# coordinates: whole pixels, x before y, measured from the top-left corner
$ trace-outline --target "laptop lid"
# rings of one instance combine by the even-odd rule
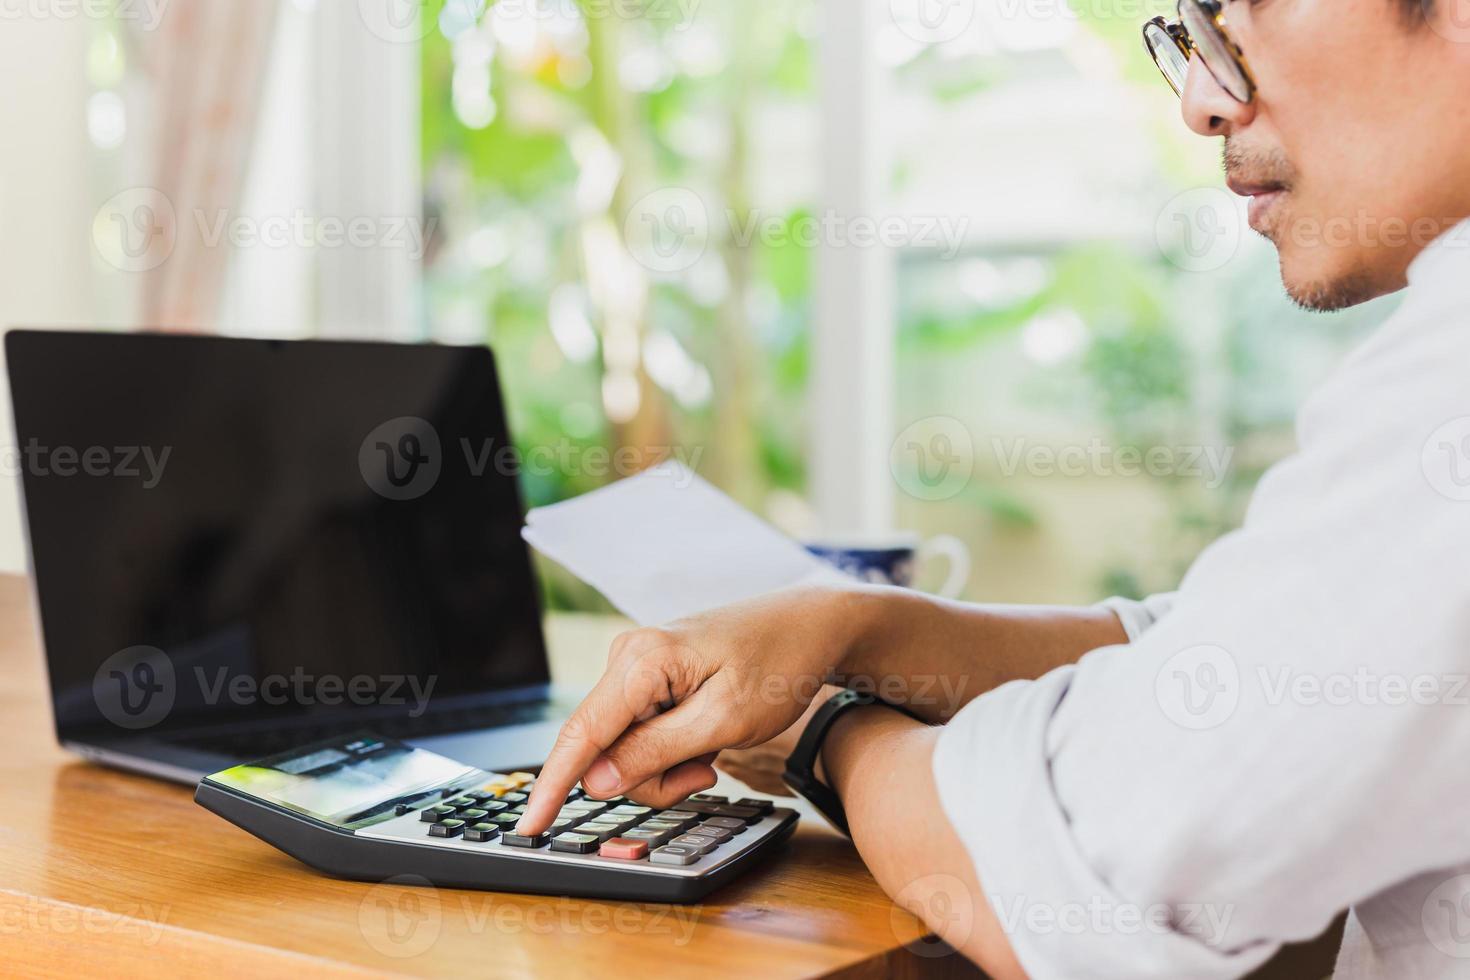
[[[530,558],[520,536],[523,510],[493,357],[489,349],[332,342],[290,342],[165,335],[11,331],[6,345],[34,577],[59,737],[63,742],[94,743],[145,732],[155,736],[193,730],[404,718],[496,700],[545,696],[550,676]]]

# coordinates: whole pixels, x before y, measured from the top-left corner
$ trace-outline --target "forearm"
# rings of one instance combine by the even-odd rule
[[[835,665],[836,680],[850,686],[868,687],[886,700],[902,703],[930,722],[944,722],[979,695],[1014,680],[1038,678],[1101,647],[1126,643],[1128,638],[1116,616],[1105,608],[975,605],[934,598],[911,590],[862,587],[828,594],[829,614],[843,639],[841,661]]]
[[[843,801],[853,837],[861,856],[887,894],[922,921],[933,932],[998,980],[1015,980],[1026,977],[974,871],[972,861],[944,815],[933,780],[931,764],[939,729],[922,726],[888,709],[877,707],[852,711],[839,720],[827,736],[821,758],[827,780]]]

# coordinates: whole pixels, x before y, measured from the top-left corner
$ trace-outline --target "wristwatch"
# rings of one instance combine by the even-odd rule
[[[890,708],[916,720],[921,720],[907,709],[882,700],[873,695],[854,690],[845,690],[830,698],[817,712],[808,724],[792,754],[787,759],[783,779],[787,786],[811,803],[843,834],[851,836],[845,810],[837,794],[817,779],[815,768],[825,737],[837,720],[846,713],[857,708],[877,705]]]

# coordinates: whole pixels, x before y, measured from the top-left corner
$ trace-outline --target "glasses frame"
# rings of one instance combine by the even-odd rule
[[[1177,96],[1182,97],[1182,91],[1164,68],[1157,49],[1150,38],[1150,28],[1161,30],[1174,44],[1187,61],[1196,54],[1224,91],[1241,104],[1250,104],[1256,98],[1257,86],[1241,48],[1229,32],[1224,14],[1223,3],[1218,0],[1177,0],[1176,9],[1179,19],[1171,22],[1160,16],[1150,19],[1143,27],[1144,42],[1151,58]],[[1184,24],[1182,9],[1185,4],[1191,4],[1202,14],[1213,29],[1223,49],[1232,57],[1246,88],[1246,97],[1242,99],[1234,94],[1205,58]]]

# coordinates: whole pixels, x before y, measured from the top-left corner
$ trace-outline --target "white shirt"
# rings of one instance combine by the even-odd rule
[[[1130,633],[1130,645],[1102,649],[1037,681],[1012,683],[975,700],[942,731],[933,765],[940,796],[1017,955],[1033,978],[1204,979],[1241,977],[1287,944],[1317,937],[1342,909],[1354,909],[1338,963],[1336,980],[1470,977],[1470,225],[1468,221],[1415,260],[1404,305],[1308,402],[1298,420],[1299,451],[1261,480],[1242,529],[1216,542],[1193,564],[1178,593],[1139,603],[1111,602]]]

